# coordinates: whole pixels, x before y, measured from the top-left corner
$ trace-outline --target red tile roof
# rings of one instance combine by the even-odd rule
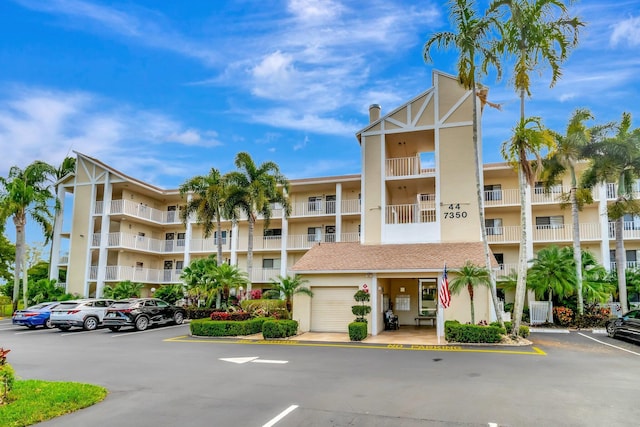
[[[461,268],[468,260],[477,265],[485,265],[483,243],[477,242],[406,244],[363,245],[359,243],[343,242],[345,243],[323,243],[313,246],[290,270],[295,273],[305,273],[358,272],[362,271],[375,272],[440,271],[446,262],[448,268]],[[498,267],[497,263],[492,255],[492,267]]]

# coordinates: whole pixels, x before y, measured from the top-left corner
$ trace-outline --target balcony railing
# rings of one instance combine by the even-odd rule
[[[119,199],[121,200],[112,200],[110,206],[110,214],[116,214],[125,215],[137,218],[144,219],[157,223],[164,224],[177,224],[181,223],[180,215],[178,210],[172,211],[164,211],[152,208],[142,203],[138,203],[128,200]],[[100,201],[96,201],[94,208],[94,214],[98,215],[104,213],[104,202]]]
[[[556,225],[534,226],[533,233],[533,242],[569,242],[573,240],[572,224],[564,224],[559,226]],[[502,226],[500,227],[487,227],[487,237],[489,243],[516,243],[520,241],[521,226]],[[601,240],[600,223],[580,223],[580,240]]]
[[[426,223],[436,222],[436,214],[435,209],[422,209],[422,203],[418,204],[410,204],[390,205],[386,206],[385,224],[403,224]]]
[[[69,262],[69,256],[67,255],[59,257],[59,261],[58,264],[61,265],[67,265]]]
[[[386,177],[416,176],[433,175],[435,174],[435,168],[422,168],[421,163],[420,156],[418,155],[413,157],[391,158],[386,160]]]
[[[277,276],[280,275],[280,268],[258,268],[252,267],[251,282],[254,283],[260,283],[258,282],[267,283],[272,280],[276,280]]]
[[[183,282],[180,278],[182,271],[181,269],[153,269],[124,266],[107,266],[105,273],[105,281],[113,281],[117,282],[129,280],[135,283],[155,283],[160,284],[179,283]],[[98,266],[91,266],[90,271],[90,280],[97,280],[98,276]]]
[[[121,233],[109,233],[108,238],[107,247],[112,248],[123,248],[150,252],[159,253],[184,253],[185,239],[169,240],[154,239],[143,236],[119,232]],[[100,246],[101,238],[101,233],[95,233],[92,237],[92,245],[96,247]]]
[[[361,206],[360,199],[350,199],[344,200],[343,198],[341,205],[341,213],[344,214],[360,214],[361,210]]]

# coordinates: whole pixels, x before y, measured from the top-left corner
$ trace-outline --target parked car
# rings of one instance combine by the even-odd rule
[[[85,299],[81,300],[63,301],[51,311],[51,324],[56,327],[62,330],[69,330],[72,326],[81,327],[86,330],[94,330],[101,325],[108,307],[116,300],[108,299]]]
[[[606,329],[608,336],[613,338],[618,337],[622,337],[639,342],[640,342],[640,310],[633,310],[628,312],[621,317],[609,321],[606,326]]]
[[[183,323],[186,316],[186,312],[184,308],[172,305],[160,299],[154,298],[135,298],[117,301],[110,306],[104,319],[104,325],[113,331],[117,331],[124,327],[133,327],[139,331],[145,330],[150,326],[170,323],[179,325]]]
[[[61,303],[58,302],[44,302],[26,308],[22,310],[17,310],[12,317],[12,323],[15,325],[20,325],[25,326],[31,329],[35,329],[38,326],[42,326],[45,328],[52,328],[50,317],[51,309]]]

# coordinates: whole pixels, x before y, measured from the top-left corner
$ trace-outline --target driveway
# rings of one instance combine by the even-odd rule
[[[0,346],[11,348],[9,360],[20,377],[95,383],[107,387],[111,393],[101,404],[40,424],[44,426],[84,427],[143,426],[387,426],[568,426],[637,425],[640,413],[636,397],[640,374],[640,347],[599,334],[531,334],[532,346],[516,349],[476,346],[459,346],[446,350],[433,346],[396,348],[383,345],[352,345],[348,343],[298,342],[267,344],[243,340],[211,340],[189,338],[187,325],[157,328],[140,333],[135,332],[31,330],[13,327],[3,320],[0,324]]]

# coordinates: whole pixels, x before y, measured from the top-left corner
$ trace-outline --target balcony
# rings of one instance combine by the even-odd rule
[[[386,206],[385,219],[385,224],[408,224],[431,223],[436,222],[435,202],[432,200],[425,200],[415,204],[408,204],[390,205]],[[421,195],[425,197],[430,195]]]
[[[153,208],[146,205],[128,200],[112,200],[110,206],[110,215],[124,215],[153,222],[159,224],[180,224],[181,222],[180,215],[178,210],[170,211],[164,211]],[[94,208],[94,214],[99,215],[104,214],[104,202],[100,201],[96,201]]]
[[[565,224],[560,226],[554,225],[534,226],[533,233],[533,242],[537,243],[544,242],[573,242],[572,229],[572,224]],[[500,227],[487,227],[487,237],[489,243],[520,243],[521,226],[502,226]],[[594,240],[601,241],[600,223],[580,223],[580,237],[581,241]]]
[[[163,284],[182,283],[180,276],[183,270],[179,269],[170,270],[141,268],[125,266],[106,266],[105,281],[114,282],[119,282],[128,280],[135,283],[143,283]],[[98,266],[91,266],[89,280],[95,281],[98,277]]]
[[[121,233],[108,233],[107,248],[119,248],[143,251],[157,253],[184,253],[185,239],[167,240],[154,239],[128,233]],[[101,234],[95,233],[92,237],[92,246],[99,247],[101,242]]]
[[[386,159],[386,177],[390,178],[395,177],[426,176],[435,176],[436,168],[422,168],[420,156],[416,155],[417,156],[409,157]]]
[[[250,277],[252,283],[268,283],[272,280],[277,280],[277,276],[280,275],[280,268],[257,268],[253,267],[252,271],[251,278]]]

